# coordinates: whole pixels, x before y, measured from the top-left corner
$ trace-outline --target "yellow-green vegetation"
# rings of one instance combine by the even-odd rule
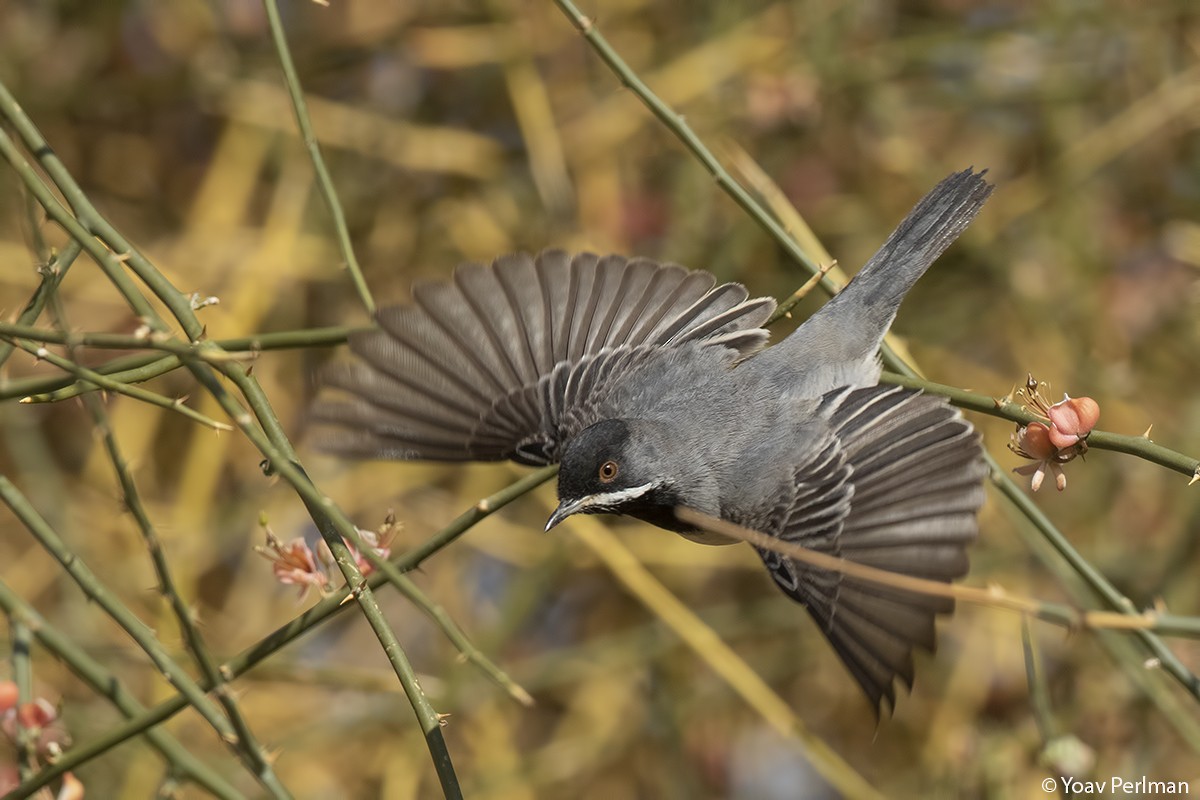
[[[0,4],[0,631],[0,709],[45,698],[73,743],[56,768],[30,732],[0,740],[0,789],[73,775],[92,797],[151,797],[164,786],[181,797],[768,798],[847,797],[1060,797],[1066,781],[1200,781],[1200,480],[1200,306],[1200,6],[1190,0],[1135,3],[599,2],[394,3],[176,2]],[[879,723],[806,614],[770,585],[750,547],[706,548],[644,525],[585,516],[542,534],[553,500],[552,473],[509,466],[338,462],[306,446],[306,417],[321,366],[374,306],[405,299],[413,281],[447,276],[457,262],[550,246],[643,255],[687,264],[784,300],[835,258],[825,288],[845,281],[929,187],[964,166],[986,167],[997,188],[981,216],[908,296],[888,344],[889,379],[949,395],[983,431],[995,478],[957,613],[942,623],[938,654],[919,658],[915,688]],[[1031,374],[1060,394],[1093,398],[1101,417],[1061,494],[1050,479],[1035,496],[1007,444],[1017,424],[1035,419],[1016,393]],[[325,561],[305,597],[275,579],[308,575],[299,536]],[[802,319],[826,297],[815,288],[790,313]]]

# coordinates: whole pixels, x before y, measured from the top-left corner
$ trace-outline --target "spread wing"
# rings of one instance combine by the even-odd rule
[[[834,430],[818,456],[795,473],[795,493],[774,509],[772,534],[805,547],[870,566],[920,578],[949,582],[967,573],[966,548],[977,536],[976,514],[982,503],[984,466],[978,436],[957,411],[941,400],[893,386],[831,392],[824,400]],[[894,708],[894,679],[898,676],[912,688],[914,647],[935,649],[935,616],[953,611],[953,601],[894,589],[797,563],[772,551],[758,551],[778,585],[813,616],[878,713],[884,696]]]
[[[606,395],[631,366],[665,349],[696,341],[749,355],[764,345],[768,333],[759,327],[775,307],[772,298],[750,300],[740,284],[716,285],[712,274],[646,260],[548,250],[535,257],[519,254],[499,258],[489,266],[467,263],[456,270],[452,280],[415,286],[412,304],[382,309],[377,315],[378,328],[350,336],[350,348],[357,359],[330,369],[325,382],[343,392],[342,399],[320,401],[313,409],[314,420],[331,425],[318,437],[319,446],[353,457],[460,461],[512,459],[532,466],[556,462],[564,443],[597,420]]]

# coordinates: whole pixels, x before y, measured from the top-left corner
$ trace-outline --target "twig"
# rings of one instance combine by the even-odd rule
[[[93,393],[84,397],[84,402],[102,439],[122,493],[123,504],[133,517],[149,554],[158,583],[159,593],[166,598],[179,626],[185,644],[208,684],[208,690],[216,696],[236,734],[236,749],[243,762],[275,798],[288,798],[292,797],[275,772],[265,750],[258,741],[219,672],[217,665],[192,618],[191,609],[183,599],[175,582],[159,537],[141,500],[141,494],[118,444],[104,406]],[[51,293],[50,301],[58,327],[67,328],[65,313],[57,293]],[[232,430],[231,426],[211,420],[195,411],[196,416],[223,430]],[[88,378],[99,385],[108,379],[93,374]],[[73,358],[78,359],[77,347],[72,346],[70,351]],[[159,397],[139,389],[138,393]],[[130,391],[136,387],[120,387]]]
[[[215,340],[214,344],[226,352],[255,354],[259,352],[281,349],[320,347],[344,344],[350,334],[359,328],[338,326],[334,327],[267,333],[252,336]],[[31,402],[52,402],[71,398],[88,391],[95,391],[95,386],[64,378],[37,377],[0,382],[0,400],[29,397]],[[139,383],[162,375],[182,366],[182,362],[176,355],[161,355],[154,353],[141,353],[116,358],[93,369],[122,383]],[[41,328],[26,327],[26,330],[42,332]],[[136,347],[146,347],[143,342]]]
[[[873,567],[823,553],[684,507],[676,508],[676,515],[687,524],[734,539],[747,542],[758,548],[778,552],[792,559],[820,569],[832,571],[890,588],[1020,612],[1071,630],[1084,629],[1110,629],[1144,631],[1152,630],[1200,639],[1200,618],[1161,614],[1155,611],[1133,612],[1114,612],[1083,610],[1012,594],[997,585],[986,589],[919,578]]]
[[[200,687],[169,655],[150,629],[113,595],[110,591],[74,552],[69,549],[57,534],[6,476],[0,475],[0,497],[44,548],[56,559],[89,599],[93,601],[125,631],[138,644],[167,679],[184,694],[187,700],[218,733],[223,741],[239,754],[237,732]],[[15,796],[26,796],[46,784],[53,776],[50,770],[44,770],[22,785]],[[287,798],[286,791],[277,794]]]
[[[313,165],[319,188],[333,219],[337,241],[353,284],[366,310],[372,315],[375,311],[375,304],[363,275],[353,248],[343,210],[321,152],[308,112],[307,107],[280,18],[277,3],[273,0],[263,0],[273,41],[301,136]]]
[[[881,382],[919,390],[944,397],[956,406],[1008,420],[1018,424],[1025,424],[1042,419],[1015,402],[979,394],[918,378],[884,372]],[[1126,453],[1192,477],[1200,470],[1200,460],[1157,444],[1145,436],[1132,436],[1094,429],[1087,437],[1088,447]]]
[[[21,619],[41,644],[66,664],[68,668],[94,691],[107,699],[127,718],[145,714],[146,710],[116,676],[95,660],[70,637],[56,629],[29,604],[0,581],[0,608],[14,621]],[[221,800],[239,800],[244,796],[217,773],[194,756],[166,731],[149,728],[139,731],[163,757],[175,773],[198,784]],[[53,773],[44,776],[49,782],[78,766],[84,760],[64,762],[79,757],[78,748],[72,747],[50,769]],[[104,744],[96,753],[105,752],[114,745]]]
[[[790,311],[802,300],[810,294],[813,289],[817,287],[829,272],[836,267],[836,261],[831,260],[823,263],[816,273],[784,300],[779,303],[774,311],[763,324],[768,326],[785,317],[790,317]]]
[[[209,428],[219,431],[229,431],[233,428],[225,423],[219,422],[184,404],[181,399],[173,400],[164,396],[108,377],[81,366],[76,362],[63,358],[44,348],[20,338],[0,334],[3,341],[12,343],[39,359],[47,362],[73,375],[80,381],[85,381],[101,389],[125,395],[135,400],[178,413]],[[22,398],[21,403],[30,402],[31,398]]]
[[[247,359],[249,354],[230,352],[209,342],[187,343],[165,332],[144,329],[133,334],[93,333],[75,333],[9,323],[0,323],[0,336],[17,337],[45,343],[61,344],[66,346],[111,349],[153,349],[212,363]]]
[[[42,280],[17,318],[16,323],[23,325],[33,325],[39,317],[49,295],[55,291],[82,250],[82,246],[73,238],[61,252],[55,255],[43,266],[39,267],[39,271],[42,275]],[[8,341],[0,343],[0,367],[5,364],[15,347]]]
[[[571,0],[553,0],[606,64],[649,110],[678,138],[713,177],[718,185],[748,214],[766,230],[794,261],[802,266],[812,275],[820,273],[821,265],[801,249],[792,238],[751,196],[727,171],[681,116],[672,109],[653,92],[613,49],[591,20],[581,13]],[[830,284],[827,289],[832,293],[833,288]],[[822,286],[828,282],[823,278]]]
[[[34,702],[32,656],[32,630],[25,620],[20,617],[9,614],[12,642],[13,677],[17,688],[19,707]],[[12,717],[16,728],[16,741],[18,774],[22,782],[28,780],[34,771],[32,739],[31,733],[25,726],[22,720],[22,716],[19,712]]]
[[[232,680],[244,674],[289,644],[350,607],[346,601],[352,592],[348,587],[320,600],[313,606],[222,665],[219,669]],[[555,466],[542,468],[479,502],[428,540],[425,544],[393,559],[397,568],[406,571],[416,568],[425,559],[455,539],[473,525],[554,476],[558,470]],[[55,770],[66,771],[74,769],[130,738],[146,733],[188,706],[188,700],[181,694],[177,694],[104,735],[103,740],[73,747],[55,765]],[[373,589],[379,588],[388,580],[382,572],[368,576],[366,583]]]

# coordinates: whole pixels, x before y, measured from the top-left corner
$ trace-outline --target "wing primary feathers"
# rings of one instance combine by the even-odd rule
[[[377,316],[379,329],[350,337],[351,350],[364,365],[333,373],[325,382],[354,399],[318,401],[313,420],[339,428],[349,437],[342,448],[333,431],[319,440],[330,449],[370,456],[369,442],[376,436],[375,456],[393,458],[515,459],[527,464],[556,460],[565,441],[600,418],[604,400],[634,367],[688,341],[750,354],[767,338],[758,326],[765,318],[770,300],[746,300],[746,289],[733,283],[715,287],[712,274],[647,260],[548,250],[534,257],[521,253],[496,259],[490,266],[469,263],[457,268],[451,281],[417,284],[411,305],[381,309]]]
[[[540,302],[541,295],[536,280],[536,272],[532,261],[526,253],[497,259],[494,272],[507,302],[509,313],[516,324],[513,339],[522,364],[521,373],[524,382],[535,382],[552,364],[545,363],[541,355],[545,347],[546,332],[549,328],[543,315],[545,309]]]
[[[487,362],[478,345],[487,343],[486,329],[477,319],[472,317],[469,307],[461,301],[463,295],[451,284],[431,283],[415,286],[413,295],[416,303],[425,313],[425,318],[444,335],[478,374],[490,384],[489,392],[504,393],[504,383]],[[466,337],[475,333],[475,341],[468,341]],[[483,338],[477,335],[485,332]]]
[[[520,384],[534,377],[520,368],[517,362],[522,354],[528,350],[527,332],[523,331],[515,321],[495,269],[476,264],[465,264],[455,272],[454,283],[490,346],[493,372],[500,383],[505,386]]]
[[[658,286],[671,281],[678,282],[687,273],[683,268],[670,264],[661,266],[645,259],[636,259],[630,262],[626,276],[629,282],[626,292],[629,297],[637,297],[637,302],[622,309],[614,330],[610,331],[606,346],[619,347],[628,343],[645,314],[661,304],[657,303]]]

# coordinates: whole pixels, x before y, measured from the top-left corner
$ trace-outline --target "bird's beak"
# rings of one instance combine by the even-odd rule
[[[559,504],[548,520],[544,530],[548,532],[567,518],[581,509],[584,504],[583,500],[569,501],[565,501]]]
[[[612,511],[620,507],[622,503],[642,497],[658,485],[652,482],[643,485],[624,489],[615,492],[591,494],[573,501],[562,501],[551,515],[544,530],[549,531],[570,516],[590,508],[597,508],[603,511]]]

